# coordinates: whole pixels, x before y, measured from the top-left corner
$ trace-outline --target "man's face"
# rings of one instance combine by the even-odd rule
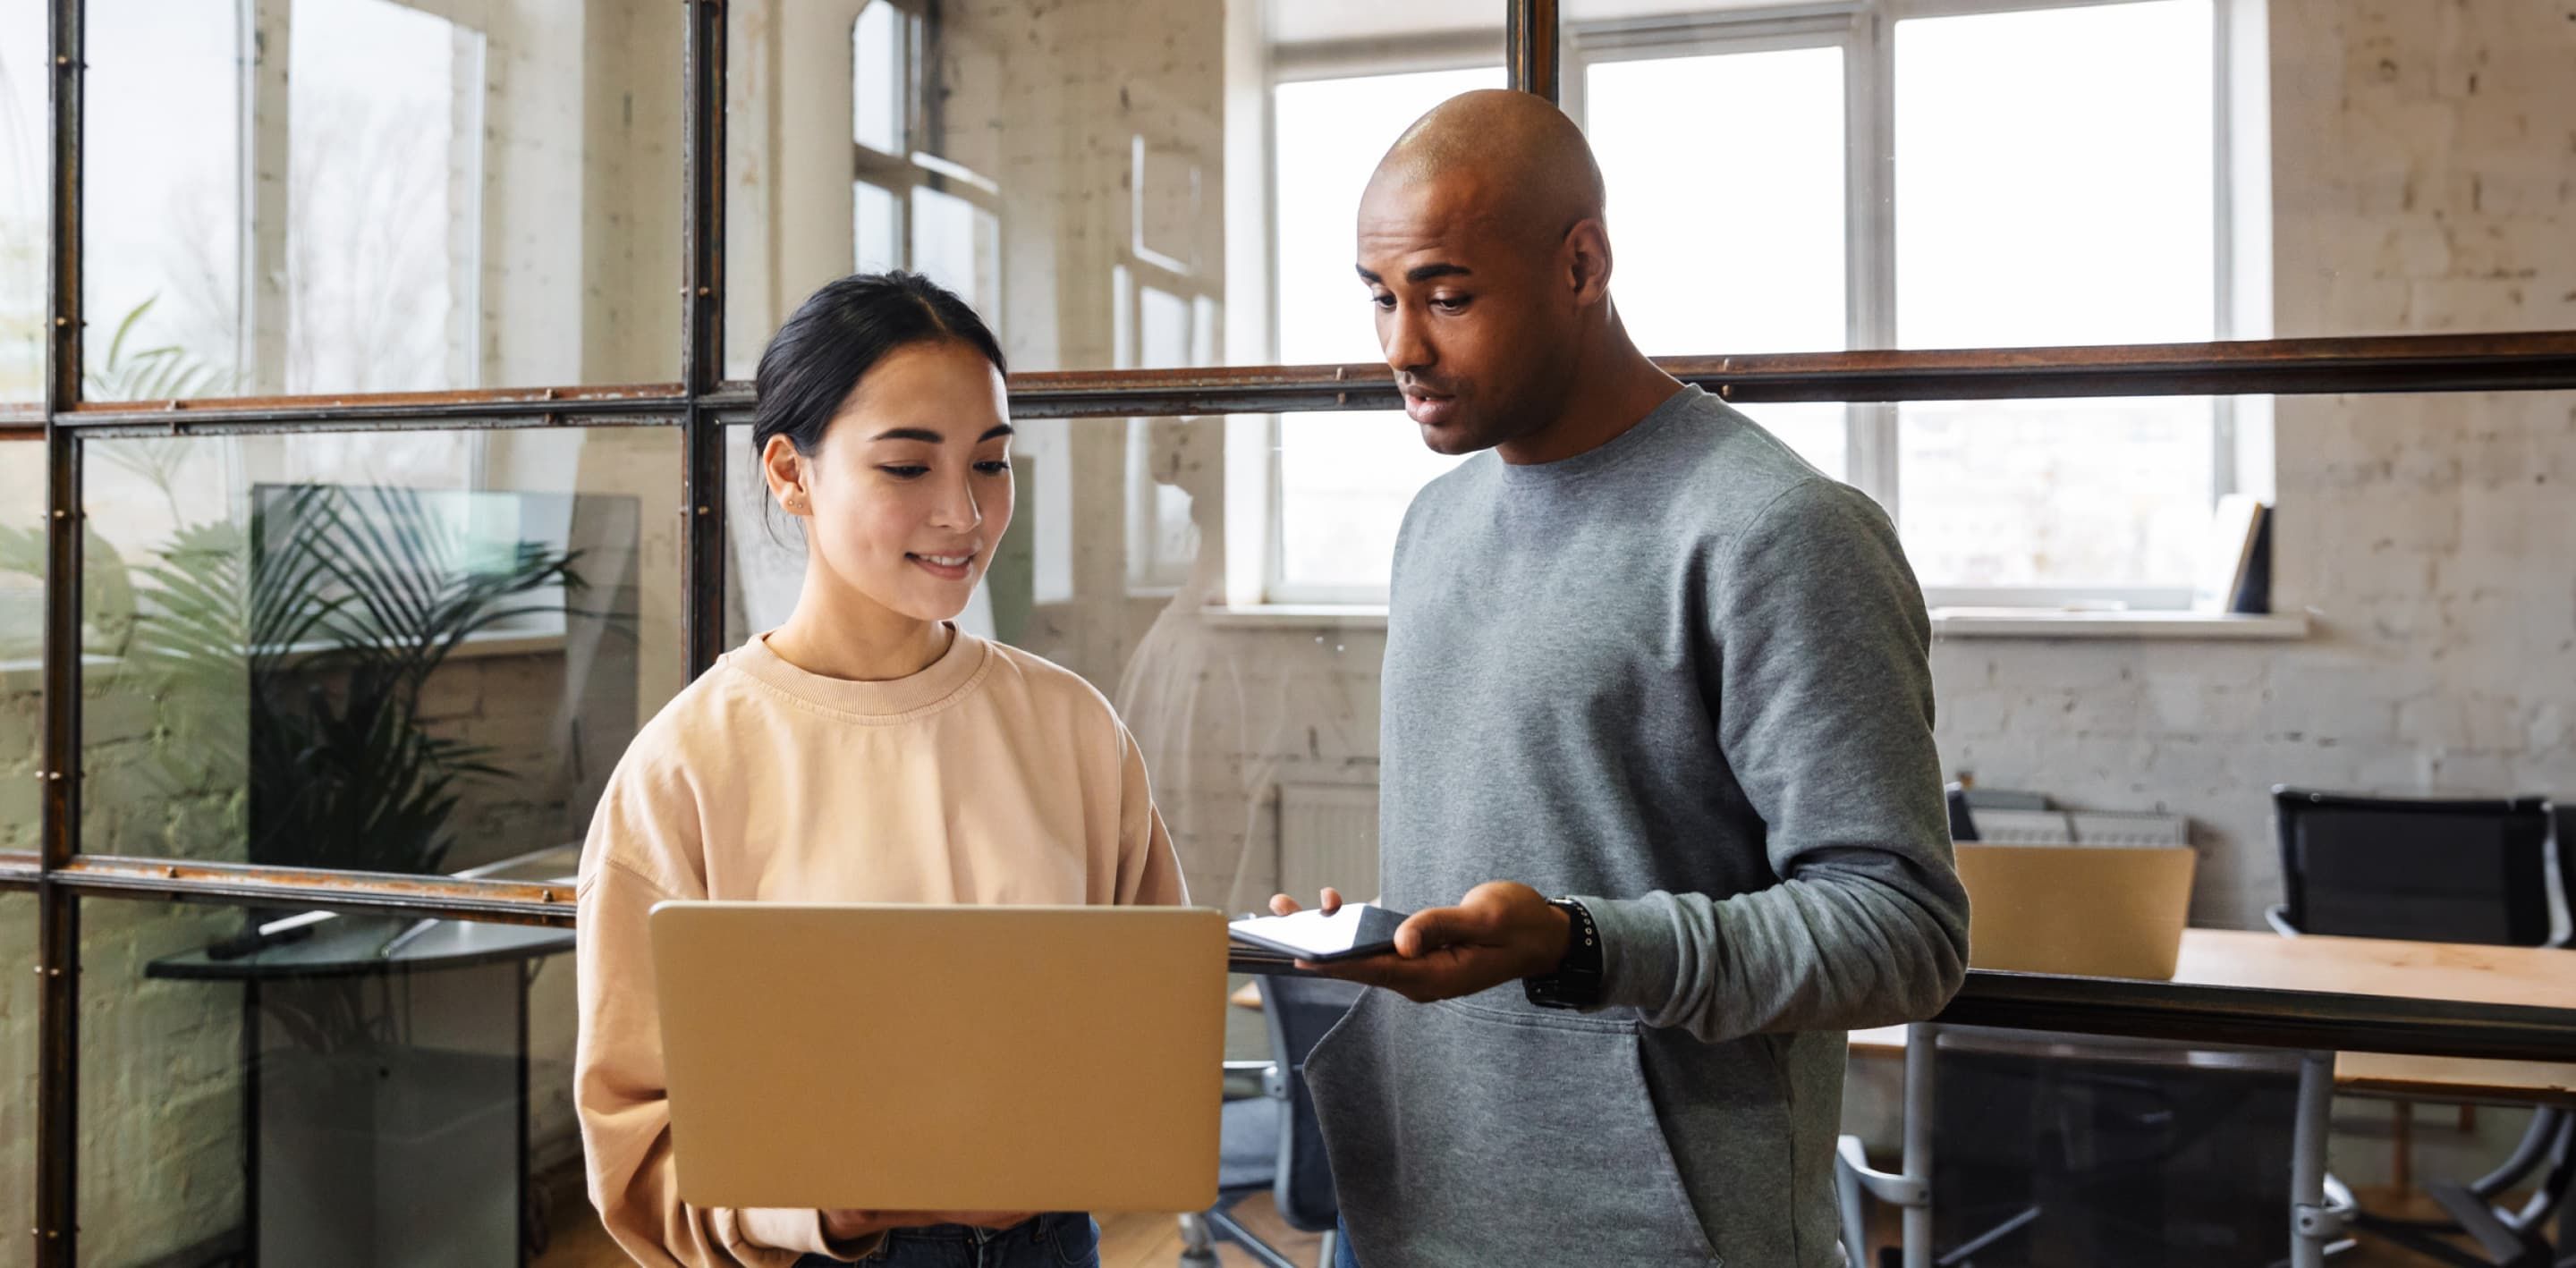
[[[1469,176],[1447,176],[1430,180],[1381,180],[1364,196],[1358,223],[1358,271],[1372,298],[1380,345],[1427,447],[1442,454],[1468,454],[1530,435],[1556,417],[1562,408],[1575,316],[1572,297],[1551,286],[1558,251],[1539,227],[1510,224],[1484,209],[1494,204]]]

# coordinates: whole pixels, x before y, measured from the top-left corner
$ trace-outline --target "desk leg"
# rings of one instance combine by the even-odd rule
[[[1939,1028],[1927,1022],[1909,1026],[1903,1078],[1903,1137],[1902,1172],[1913,1200],[1902,1207],[1902,1262],[1905,1268],[1932,1268],[1934,1258],[1931,1183],[1935,1127],[1935,1064]]]
[[[2294,1132],[2292,1167],[2290,1268],[2324,1268],[2326,1247],[2344,1232],[2347,1213],[2328,1203],[2325,1191],[2335,1060],[2333,1052],[2309,1052],[2302,1058]]]

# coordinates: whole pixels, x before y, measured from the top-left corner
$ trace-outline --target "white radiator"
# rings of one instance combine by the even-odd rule
[[[1279,787],[1277,801],[1278,873],[1281,891],[1310,904],[1322,887],[1333,886],[1352,899],[1374,899],[1379,885],[1378,791],[1374,786],[1338,784],[1286,784]]]
[[[2128,846],[2189,845],[2187,817],[2159,813],[1993,809],[1972,807],[1971,812],[1981,842],[2011,844],[2070,844]]]

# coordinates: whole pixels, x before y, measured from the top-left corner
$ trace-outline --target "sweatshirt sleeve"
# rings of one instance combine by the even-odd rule
[[[577,955],[579,1027],[575,1060],[575,1101],[586,1158],[589,1195],[611,1237],[638,1263],[655,1268],[787,1268],[809,1252],[853,1262],[876,1247],[879,1237],[838,1244],[825,1238],[819,1212],[811,1210],[700,1208],[681,1201],[676,1190],[656,988],[646,917],[653,905],[665,899],[699,896],[675,879],[695,871],[670,864],[697,856],[697,818],[685,786],[629,763],[611,777],[586,842],[578,887]]]
[[[1121,787],[1119,801],[1119,853],[1116,890],[1113,900],[1116,905],[1185,906],[1189,901],[1174,845],[1153,799],[1147,769],[1139,746],[1122,722],[1115,722],[1121,758]]]
[[[1711,624],[1721,674],[1716,729],[1725,759],[1766,830],[1766,852],[1779,884],[1727,898],[1658,892],[1625,900],[1584,898],[1604,938],[1604,1004],[1639,1008],[1649,1025],[1678,1027],[1712,1042],[1755,1033],[1862,1028],[1927,1018],[1944,1006],[1964,979],[1969,906],[1953,862],[1934,735],[1928,616],[1886,514],[1856,490],[1817,478],[1785,491],[1748,527],[1712,597]]]

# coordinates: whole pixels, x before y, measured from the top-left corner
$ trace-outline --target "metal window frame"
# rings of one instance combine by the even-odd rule
[[[0,856],[0,891],[32,892],[38,905],[37,1167],[30,1234],[38,1265],[77,1263],[80,919],[83,901],[152,900],[317,908],[557,925],[573,923],[573,896],[553,886],[461,878],[376,875],[81,854],[81,475],[85,440],[118,436],[622,425],[679,426],[685,438],[678,504],[685,510],[683,641],[693,674],[711,664],[723,641],[723,430],[752,407],[748,386],[723,381],[726,24],[723,0],[689,0],[681,63],[684,197],[681,382],[632,386],[89,404],[80,401],[84,340],[82,297],[84,0],[47,0],[50,73],[45,398],[41,408],[0,407],[0,439],[43,440],[47,478],[40,852]],[[1665,358],[1664,367],[1733,401],[1893,400],[2181,394],[2576,390],[2576,331],[2034,349],[1888,351]],[[2093,1033],[2180,1033],[2212,1041],[2543,1060],[2576,1046],[2576,1010],[2486,1007],[1972,973],[1948,1020]],[[1390,408],[1396,394],[1383,364],[1023,373],[1010,378],[1019,417],[1105,419],[1184,414],[1256,414]],[[1554,94],[1560,50],[1555,0],[1505,0],[1511,83]]]

